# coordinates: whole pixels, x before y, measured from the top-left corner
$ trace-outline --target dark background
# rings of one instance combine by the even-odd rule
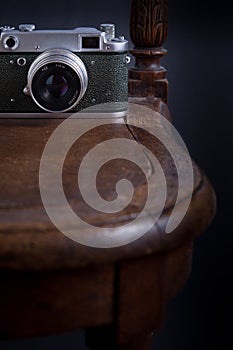
[[[190,278],[182,292],[167,306],[166,318],[163,329],[154,337],[154,349],[180,350],[209,349],[219,341],[220,348],[232,348],[232,318],[233,310],[232,305],[233,285],[232,262],[233,231],[231,223],[232,211],[231,202],[233,194],[232,187],[232,134],[233,128],[231,103],[233,78],[232,59],[232,20],[231,7],[226,1],[218,2],[214,5],[213,1],[193,1],[169,0],[169,35],[165,46],[168,50],[168,55],[163,59],[163,64],[167,69],[170,83],[169,104],[174,124],[183,138],[193,158],[205,170],[217,193],[218,203],[217,215],[212,225],[196,242],[194,251],[193,268]],[[102,22],[114,22],[117,26],[119,35],[124,34],[128,37],[128,22],[130,10],[130,0],[109,1],[105,0],[80,0],[48,1],[42,0],[35,2],[22,0],[17,2],[11,1],[1,2],[0,24],[16,24],[24,22],[36,23],[38,28],[70,28],[82,25],[97,26]],[[36,339],[5,342],[0,340],[0,350],[64,350],[85,349],[82,331],[69,334]]]

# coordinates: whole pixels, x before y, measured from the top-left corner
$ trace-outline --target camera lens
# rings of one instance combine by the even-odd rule
[[[74,73],[73,69],[69,66],[65,64],[57,63],[49,63],[45,65],[38,69],[33,77],[31,88],[32,93],[35,100],[39,106],[48,111],[64,111],[72,108],[74,104],[76,104],[80,95],[81,89],[81,84],[79,75]]]
[[[75,107],[83,96],[87,87],[87,73],[84,65],[80,58],[71,52],[64,50],[48,50],[37,57],[30,67],[28,74],[28,86],[32,97],[38,106],[46,111],[53,112],[65,112]]]
[[[49,95],[50,93],[53,97],[57,97],[58,98],[64,96],[67,92],[69,88],[69,86],[68,82],[64,76],[58,73],[55,73],[48,77],[48,78],[45,83],[45,92],[44,90],[45,95]]]

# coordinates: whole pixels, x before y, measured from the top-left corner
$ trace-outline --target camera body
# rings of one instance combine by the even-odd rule
[[[88,109],[95,112],[120,113],[125,110],[128,96],[128,72],[127,68],[128,58],[127,54],[128,43],[123,37],[115,38],[115,26],[111,24],[104,24],[100,26],[100,31],[94,28],[84,27],[68,30],[35,30],[35,26],[31,24],[19,25],[18,30],[6,26],[1,28],[0,45],[0,73],[1,77],[0,94],[0,112],[9,113],[31,113],[52,112],[56,113],[75,112]],[[99,105],[104,106],[102,111]]]

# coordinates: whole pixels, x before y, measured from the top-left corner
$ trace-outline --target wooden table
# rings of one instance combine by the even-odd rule
[[[107,164],[98,178],[98,187],[103,197],[110,199],[115,196],[115,185],[122,176],[131,180],[134,185],[135,196],[131,204],[124,210],[116,215],[108,214],[96,215],[95,211],[88,209],[76,187],[77,168],[87,150],[106,139],[118,137],[136,139],[150,149],[162,163],[168,185],[168,195],[163,213],[156,225],[144,236],[132,243],[117,248],[101,249],[83,246],[71,240],[58,231],[50,221],[41,202],[38,177],[40,160],[46,142],[53,131],[63,121],[59,119],[41,120],[31,119],[0,119],[1,161],[0,165],[1,179],[0,258],[1,282],[1,293],[0,304],[1,314],[0,329],[2,338],[6,338],[49,334],[82,328],[96,328],[109,325],[116,336],[110,338],[118,344],[145,342],[144,338],[161,325],[165,303],[182,287],[190,271],[193,239],[206,228],[214,213],[214,197],[211,187],[202,171],[194,164],[194,191],[190,207],[183,221],[171,235],[164,234],[165,226],[175,202],[177,193],[177,176],[171,159],[164,147],[144,133],[142,129],[130,128],[125,124],[109,124],[84,135],[68,157],[64,167],[64,189],[72,207],[92,225],[116,227],[130,221],[142,210],[147,194],[145,176],[133,165],[124,160],[118,160],[112,173],[112,163]],[[159,99],[154,106],[161,111],[167,109]],[[132,345],[140,350],[144,347]]]

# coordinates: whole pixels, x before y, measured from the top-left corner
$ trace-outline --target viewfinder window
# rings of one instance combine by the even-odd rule
[[[82,37],[82,48],[85,49],[99,49],[100,47],[100,42],[99,37],[95,36],[93,37]]]

